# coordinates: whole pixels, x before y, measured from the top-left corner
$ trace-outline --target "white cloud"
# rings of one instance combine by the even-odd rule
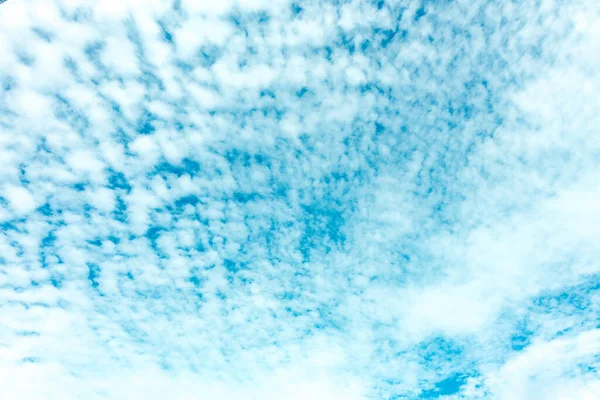
[[[542,399],[561,399],[596,398],[600,393],[600,382],[594,373],[577,371],[578,365],[597,355],[599,350],[598,330],[593,330],[580,333],[573,337],[559,338],[551,341],[535,343],[522,354],[516,356],[508,361],[490,380],[499,399],[529,398],[533,396]]]
[[[182,24],[182,26],[175,32],[176,38],[177,48],[181,56],[186,58],[194,56],[199,46],[204,44],[209,45],[223,45],[232,33],[232,30],[228,23],[217,19],[207,18],[191,18]]]
[[[70,167],[74,171],[78,173],[97,174],[101,172],[104,168],[104,164],[96,158],[95,154],[88,151],[82,150],[77,150],[67,155],[67,162]]]
[[[8,185],[4,187],[2,195],[8,202],[10,206],[13,210],[19,214],[23,214],[28,213],[32,211],[36,208],[36,203],[34,198],[31,192],[25,188],[18,186]]]
[[[123,38],[110,37],[106,39],[102,53],[102,58],[104,65],[122,75],[135,75],[139,74],[138,60],[135,53],[136,49],[129,40],[123,40]]]

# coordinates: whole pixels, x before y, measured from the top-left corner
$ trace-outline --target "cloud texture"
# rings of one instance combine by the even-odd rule
[[[374,399],[600,399],[600,96],[600,8],[596,1],[385,1],[147,0],[12,0],[0,5],[0,396],[4,399],[265,399],[361,400]]]

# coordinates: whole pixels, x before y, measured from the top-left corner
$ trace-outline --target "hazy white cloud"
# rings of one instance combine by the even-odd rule
[[[9,206],[18,214],[22,214],[27,213],[33,211],[36,207],[36,203],[34,198],[30,191],[23,187],[8,185],[4,187],[2,195],[8,202]]]

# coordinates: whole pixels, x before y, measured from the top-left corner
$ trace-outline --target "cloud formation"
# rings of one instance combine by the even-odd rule
[[[452,1],[187,1],[10,0],[0,6],[0,384],[3,399],[267,399],[600,399],[600,265],[600,138],[600,50],[599,8],[594,1]]]

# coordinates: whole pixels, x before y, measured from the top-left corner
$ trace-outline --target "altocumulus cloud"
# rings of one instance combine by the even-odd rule
[[[85,0],[11,0],[0,5],[0,398],[5,399],[220,399],[500,399],[600,399],[600,85],[600,7],[596,1],[450,1]]]

